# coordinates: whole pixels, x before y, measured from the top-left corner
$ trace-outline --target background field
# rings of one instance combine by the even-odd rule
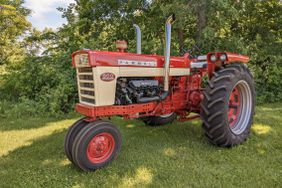
[[[232,149],[219,148],[209,144],[203,136],[199,121],[184,123],[175,123],[170,126],[156,127],[148,127],[137,121],[124,121],[115,117],[113,121],[120,129],[123,136],[123,143],[122,150],[117,160],[107,167],[94,173],[88,173],[82,172],[73,166],[66,158],[63,151],[63,141],[67,128],[79,117],[75,115],[70,115],[64,119],[40,117],[31,117],[15,119],[11,118],[0,118],[0,187],[110,187],[140,186],[151,187],[236,187],[282,187],[282,181],[282,104],[258,106],[250,138],[246,143]]]

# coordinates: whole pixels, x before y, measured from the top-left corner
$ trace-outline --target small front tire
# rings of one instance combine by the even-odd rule
[[[121,135],[119,131],[112,123],[101,120],[97,120],[99,121],[92,122],[82,129],[76,137],[73,144],[72,151],[72,155],[74,160],[74,164],[84,171],[93,171],[100,168],[104,167],[113,161],[117,156],[120,151],[121,147],[122,140]]]

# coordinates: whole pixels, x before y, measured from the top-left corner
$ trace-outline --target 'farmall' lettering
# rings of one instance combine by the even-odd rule
[[[154,61],[146,61],[130,60],[118,60],[118,65],[124,65],[139,66],[144,66],[153,67],[157,66],[157,63]]]

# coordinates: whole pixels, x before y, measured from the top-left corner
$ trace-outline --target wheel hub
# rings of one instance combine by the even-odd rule
[[[101,133],[97,135],[89,142],[87,150],[87,156],[90,161],[94,163],[100,163],[104,162],[110,157],[113,152],[115,144],[115,143],[114,139],[112,135],[108,133]]]
[[[243,81],[239,81],[234,88],[231,93],[229,99],[228,119],[230,131],[231,130],[234,134],[238,135],[244,132],[247,127],[249,121],[251,117],[252,105],[252,97],[251,90],[247,82]]]
[[[232,92],[230,96],[229,103],[229,108],[228,119],[230,128],[234,127],[235,124],[237,119],[238,119],[239,113],[240,115],[240,99],[241,97],[237,87],[235,87]]]

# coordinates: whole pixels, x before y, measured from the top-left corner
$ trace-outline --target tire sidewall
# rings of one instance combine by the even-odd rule
[[[65,153],[67,157],[70,161],[73,161],[72,154],[71,149],[72,151],[72,146],[76,136],[77,134],[89,123],[84,121],[85,118],[83,117],[75,122],[68,130],[65,136],[64,143],[65,147]]]

